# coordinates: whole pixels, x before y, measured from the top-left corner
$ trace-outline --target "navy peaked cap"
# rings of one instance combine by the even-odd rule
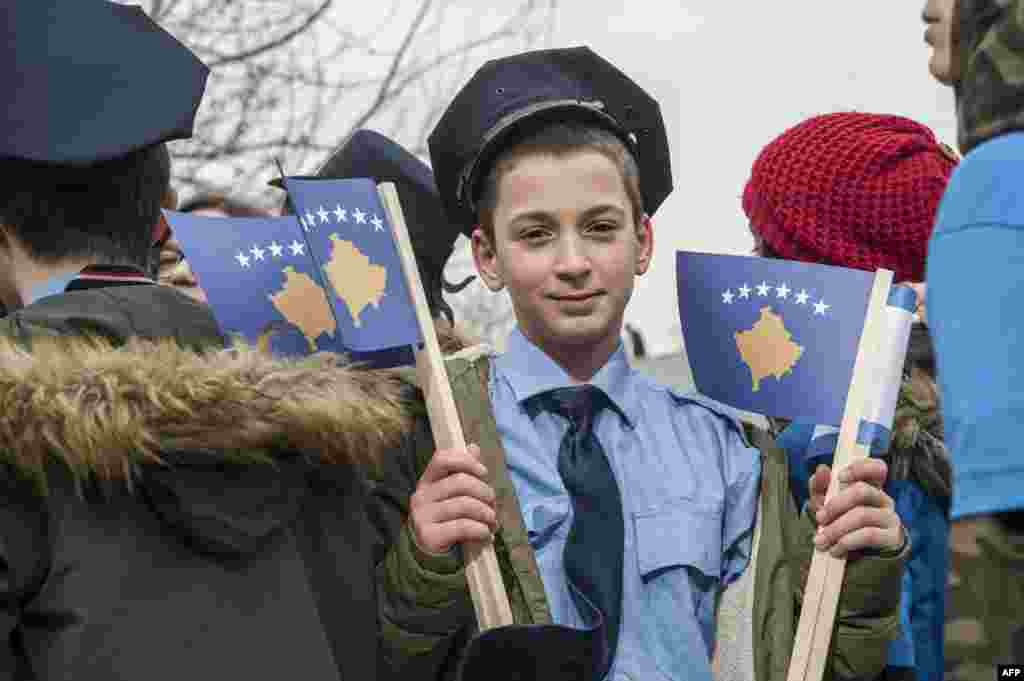
[[[0,157],[67,165],[87,165],[119,157],[138,149],[169,140],[191,137],[195,115],[203,94],[209,69],[187,48],[147,16],[138,6],[119,5],[105,0],[7,0],[0,3],[0,86],[7,99],[0,111]]]
[[[427,139],[438,188],[449,217],[469,236],[476,222],[476,202],[482,181],[498,154],[520,136],[550,121],[583,120],[604,127],[619,136],[636,158],[640,172],[641,193],[645,212],[652,215],[672,190],[668,141],[659,103],[620,70],[585,46],[528,52],[486,62],[456,96]]]

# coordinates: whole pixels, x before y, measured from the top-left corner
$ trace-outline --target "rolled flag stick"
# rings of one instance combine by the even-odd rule
[[[833,465],[833,473],[826,495],[826,503],[841,489],[838,473],[855,461],[869,457],[873,445],[891,427],[908,340],[914,294],[908,287],[892,287],[893,271],[877,270],[872,288],[841,424]],[[836,558],[826,551],[814,551],[807,582],[787,681],[820,681],[825,670],[846,563],[846,558]]]

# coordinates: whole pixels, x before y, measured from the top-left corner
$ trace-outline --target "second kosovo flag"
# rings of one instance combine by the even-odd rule
[[[406,285],[388,216],[379,196],[376,184],[369,179],[321,180],[285,178],[285,185],[297,216],[328,288],[333,290],[334,303],[340,335],[346,349],[358,352],[369,352],[422,343],[410,294]]]
[[[746,411],[814,423],[836,425],[841,424],[874,277],[872,273],[836,267],[756,257],[677,252],[679,310],[687,354],[697,389],[706,396]]]

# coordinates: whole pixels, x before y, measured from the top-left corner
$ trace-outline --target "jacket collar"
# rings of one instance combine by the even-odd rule
[[[87,290],[97,288],[138,285],[153,285],[158,283],[150,278],[140,269],[134,267],[109,265],[93,265],[85,268],[69,280],[64,291]]]

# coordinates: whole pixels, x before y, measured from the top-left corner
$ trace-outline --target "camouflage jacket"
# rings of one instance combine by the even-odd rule
[[[382,678],[426,680],[455,678],[459,654],[476,629],[474,613],[458,553],[442,556],[427,556],[416,547],[405,520],[410,496],[434,449],[427,420],[423,418],[403,453],[389,459],[388,467],[376,481],[371,516],[392,543],[378,564],[378,598],[382,632]],[[814,523],[809,514],[799,515],[788,489],[786,458],[768,433],[748,425],[748,437],[762,452],[762,490],[759,515],[760,537],[757,555],[751,619],[754,677],[757,681],[785,681],[799,615],[799,608],[810,563]],[[495,536],[495,548],[516,623],[546,623],[552,621],[543,586],[512,482],[504,465],[500,439],[488,399],[486,358],[450,357],[447,369],[467,441],[479,444],[496,493],[500,529]],[[867,679],[876,677],[885,665],[888,642],[898,633],[900,584],[909,547],[897,555],[852,561],[846,573],[826,674],[829,679]]]
[[[955,86],[957,104],[958,142],[961,152],[965,154],[986,140],[1014,130],[1024,130],[1024,5],[1024,0],[957,0],[956,45],[960,76]]]

